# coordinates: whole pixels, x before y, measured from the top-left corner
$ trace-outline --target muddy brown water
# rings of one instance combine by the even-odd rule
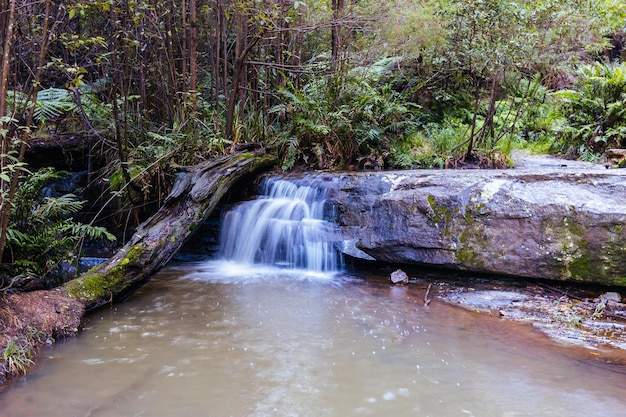
[[[0,396],[0,417],[139,417],[228,417],[421,416],[426,417],[623,416],[626,408],[626,368],[609,353],[559,345],[527,325],[505,321],[434,301],[424,307],[424,289],[421,285],[393,286],[381,281],[345,274],[321,275],[257,268],[251,271],[218,261],[171,264],[126,303],[100,309],[89,316],[79,337],[60,342],[42,352],[35,368],[25,377],[13,382]]]

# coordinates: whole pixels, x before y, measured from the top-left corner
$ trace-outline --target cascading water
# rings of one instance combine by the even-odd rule
[[[241,203],[227,212],[224,218],[220,238],[220,252],[224,258],[241,264],[258,264],[271,265],[294,269],[304,269],[314,272],[335,272],[341,265],[342,259],[335,247],[335,242],[338,238],[335,225],[323,219],[325,199],[324,189],[310,185],[300,185],[284,179],[267,179],[263,186],[263,195],[255,200]]]

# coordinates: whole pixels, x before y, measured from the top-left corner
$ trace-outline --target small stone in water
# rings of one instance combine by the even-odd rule
[[[408,283],[408,276],[405,272],[400,269],[397,270],[391,273],[391,280],[394,284],[403,283]]]

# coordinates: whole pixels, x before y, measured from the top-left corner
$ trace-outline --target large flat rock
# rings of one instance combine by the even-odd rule
[[[353,257],[403,264],[418,264],[505,275],[626,286],[626,170],[606,169],[603,165],[572,162],[553,158],[518,156],[515,170],[421,170],[382,172],[364,172],[324,175],[321,182],[331,189],[329,201],[334,207],[344,241],[343,251]]]

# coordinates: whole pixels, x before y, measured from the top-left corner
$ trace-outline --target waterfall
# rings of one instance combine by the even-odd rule
[[[220,253],[225,259],[244,264],[261,264],[278,266],[293,269],[304,269],[315,272],[332,272],[340,267],[342,259],[335,247],[338,234],[334,224],[323,219],[324,212],[325,194],[324,189],[310,185],[300,185],[284,179],[267,179],[263,185],[263,195],[254,200],[241,203],[228,211],[224,217],[220,238]]]

